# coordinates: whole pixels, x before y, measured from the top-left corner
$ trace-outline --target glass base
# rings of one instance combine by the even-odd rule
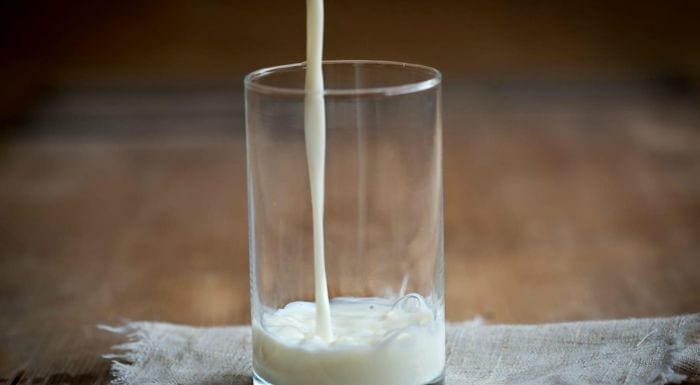
[[[253,369],[253,385],[285,385],[283,384],[273,384],[265,380],[261,377],[257,375],[257,374]],[[422,385],[445,385],[444,379],[444,375],[441,375],[439,378],[429,383]],[[357,384],[360,385],[366,385],[364,384]]]

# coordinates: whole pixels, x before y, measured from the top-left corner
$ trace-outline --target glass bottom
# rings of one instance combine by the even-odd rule
[[[283,384],[273,384],[265,380],[261,377],[257,375],[257,374],[253,369],[253,385],[285,385]],[[431,382],[426,384],[421,384],[424,385],[445,385],[444,378],[444,374],[437,379]],[[357,384],[360,385],[367,385],[365,384]]]

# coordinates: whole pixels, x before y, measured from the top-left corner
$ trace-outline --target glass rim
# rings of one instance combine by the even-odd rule
[[[434,87],[440,84],[442,76],[439,70],[428,66],[395,61],[375,60],[324,60],[322,65],[336,65],[340,64],[367,65],[375,64],[421,71],[430,76],[425,80],[414,82],[408,82],[403,84],[379,87],[360,88],[324,89],[324,95],[329,96],[381,95],[385,96],[405,94],[426,90]],[[306,95],[306,90],[302,87],[284,87],[265,85],[255,81],[268,75],[304,68],[307,62],[295,63],[262,68],[247,74],[244,79],[245,90],[253,90],[259,92],[284,95]]]

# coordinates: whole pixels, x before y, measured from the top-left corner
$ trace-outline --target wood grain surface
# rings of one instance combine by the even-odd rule
[[[61,91],[37,106],[22,135],[4,139],[0,151],[0,384],[103,384],[109,382],[109,365],[100,357],[117,339],[95,329],[97,323],[117,324],[125,319],[155,320],[202,325],[249,323],[246,203],[242,100],[238,89],[85,89]],[[532,323],[609,318],[663,316],[700,310],[700,110],[696,99],[676,96],[652,84],[590,85],[495,84],[450,82],[445,94],[446,295],[448,320],[457,321],[480,315],[492,323]]]

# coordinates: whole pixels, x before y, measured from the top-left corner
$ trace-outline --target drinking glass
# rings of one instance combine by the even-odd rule
[[[415,385],[441,382],[444,366],[444,275],[441,104],[441,75],[436,69],[396,61],[324,61],[326,128],[325,210],[325,262],[329,297],[382,298],[404,306],[406,301],[421,297],[430,309],[442,344],[437,357],[419,357],[418,362],[405,362],[406,367],[420,365],[423,360],[435,360],[443,364],[436,377]],[[266,332],[265,315],[295,301],[314,301],[313,224],[304,127],[305,65],[301,63],[257,70],[245,77],[247,169],[251,310],[253,329]],[[261,375],[266,353],[254,333],[254,378],[257,383],[288,384]],[[292,369],[277,368],[282,378],[289,378],[284,371]],[[330,378],[328,384],[346,382]],[[386,373],[387,378],[397,378],[393,373]],[[359,374],[355,381],[366,381]]]

